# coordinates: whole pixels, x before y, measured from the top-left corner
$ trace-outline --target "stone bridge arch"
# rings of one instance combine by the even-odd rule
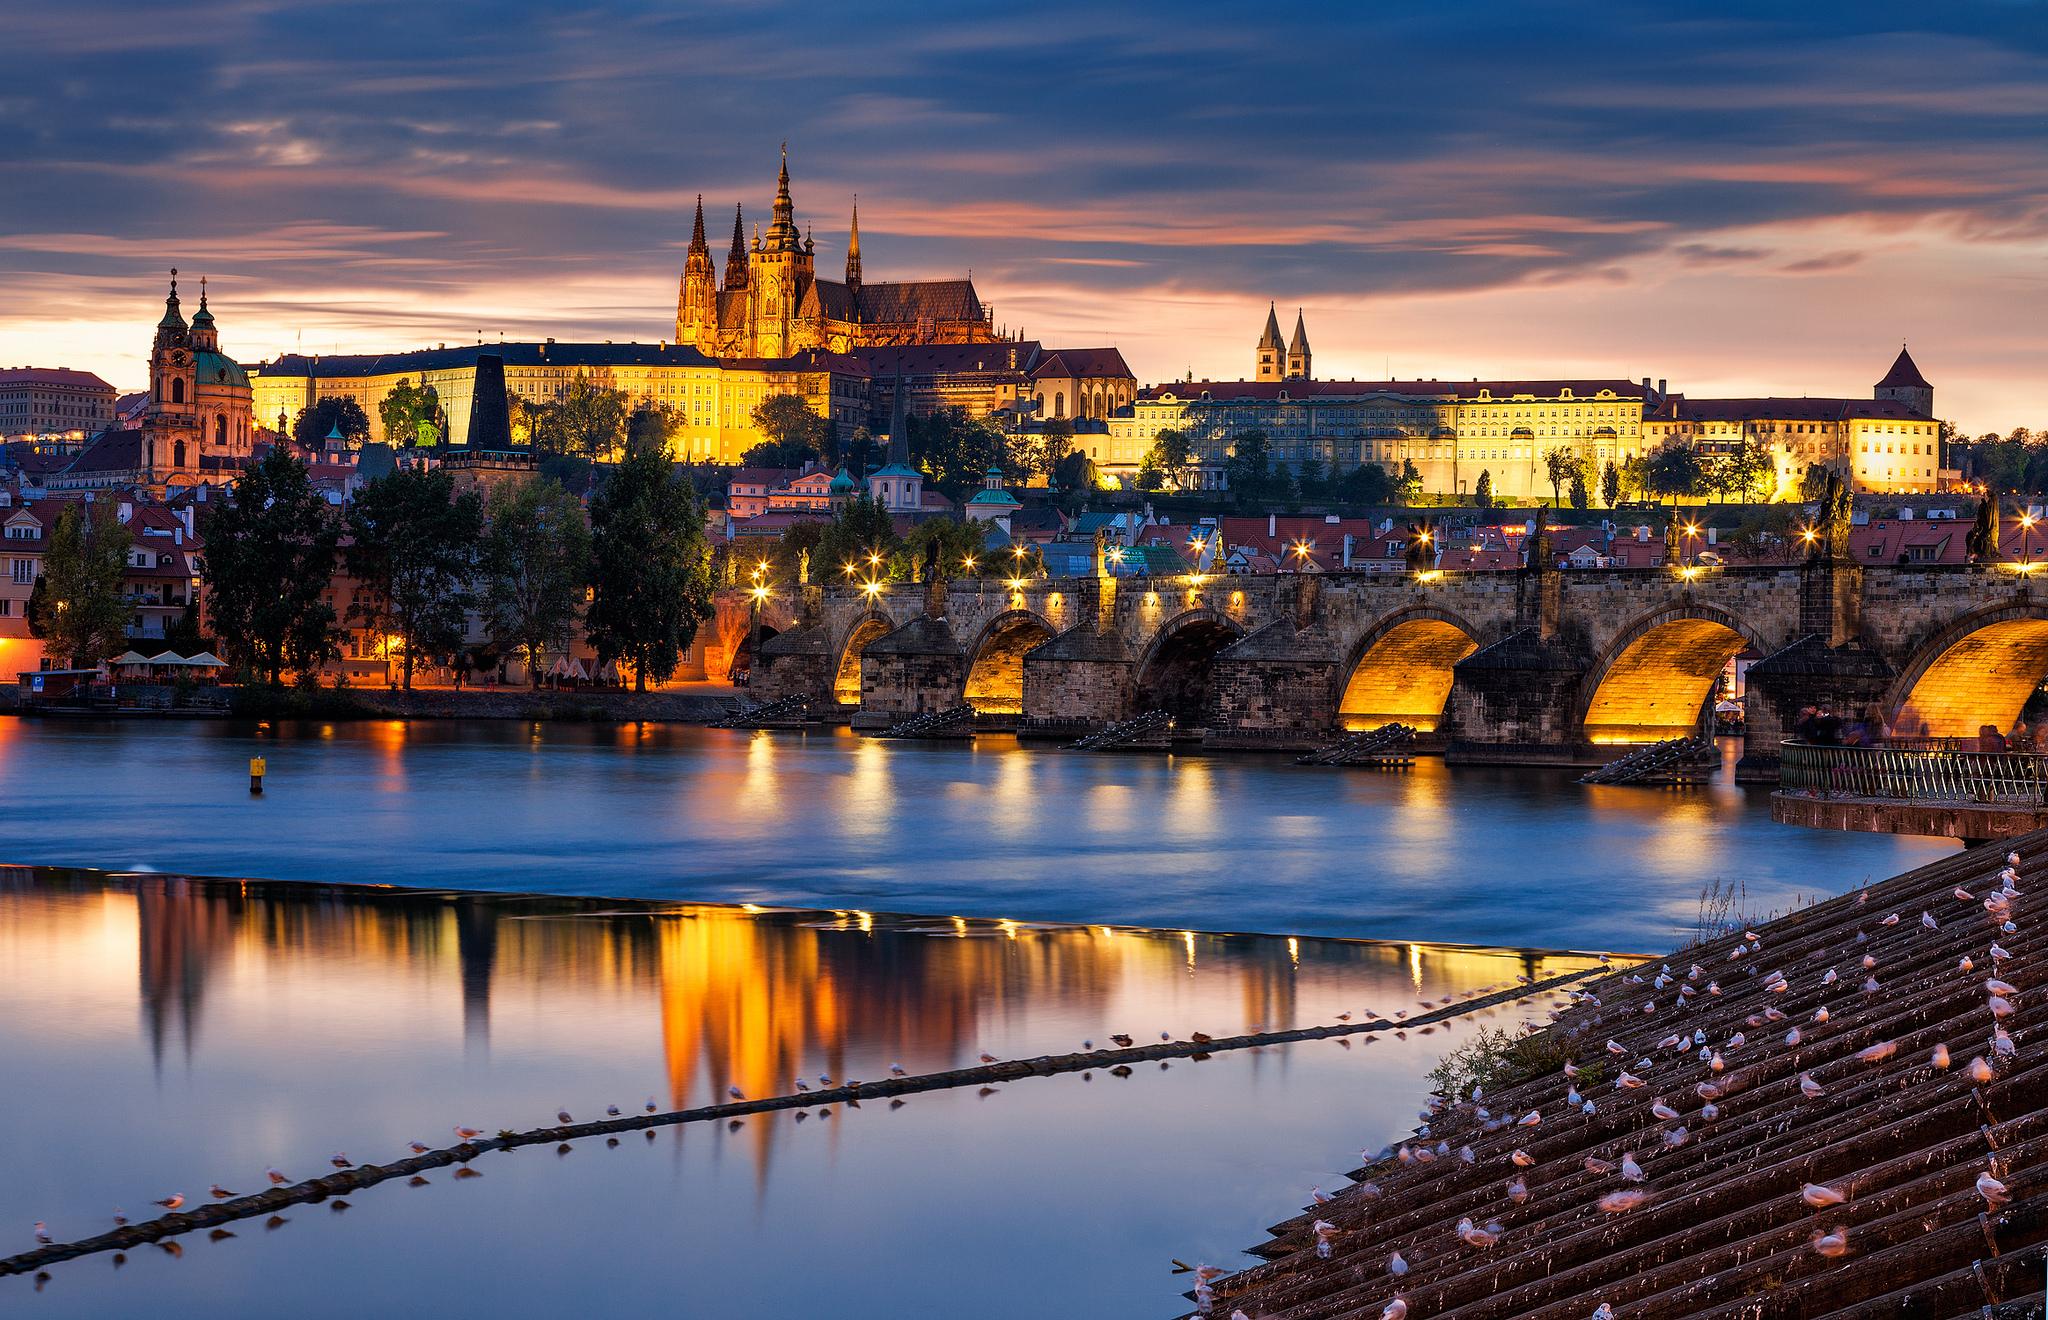
[[[1365,730],[1399,722],[1429,733],[1439,725],[1453,682],[1455,664],[1479,648],[1479,631],[1459,613],[1429,605],[1415,605],[1393,611],[1373,622],[1350,648],[1337,674],[1332,700],[1337,726],[1348,731]]]
[[[1010,608],[988,619],[967,649],[968,666],[962,696],[964,701],[981,713],[1022,715],[1024,707],[1023,676],[1025,654],[1055,636],[1056,629],[1043,615],[1026,608]]]
[[[1643,743],[1687,735],[1698,727],[1701,708],[1726,663],[1748,646],[1767,653],[1771,649],[1743,618],[1697,599],[1679,599],[1639,616],[1618,630],[1582,685],[1572,724],[1589,743]]]
[[[861,657],[869,644],[894,630],[899,625],[886,611],[871,604],[866,610],[853,618],[840,630],[834,641],[832,653],[835,659],[832,693],[834,701],[841,706],[859,706],[862,690]]]
[[[1246,635],[1244,627],[1226,612],[1205,606],[1188,609],[1161,623],[1147,643],[1134,670],[1131,709],[1135,712],[1164,709],[1183,727],[1200,727],[1206,723],[1210,709],[1212,672],[1215,659],[1223,649]]]
[[[2019,717],[2026,701],[2048,675],[2048,605],[2029,598],[1995,604],[1965,613],[1943,626],[1911,653],[1884,701],[1896,733],[1913,736],[1970,737],[1986,723],[2005,733]]]

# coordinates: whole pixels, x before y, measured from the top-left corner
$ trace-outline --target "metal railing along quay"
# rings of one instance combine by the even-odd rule
[[[2040,808],[2048,805],[2048,756],[2010,752],[1983,752],[1907,746],[1828,746],[1786,741],[1781,747],[1780,792],[1823,798],[1883,799],[1946,804],[1983,804]]]

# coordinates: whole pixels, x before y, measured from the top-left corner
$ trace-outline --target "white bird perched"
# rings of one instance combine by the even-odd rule
[[[1988,997],[1987,1005],[1995,1019],[2001,1019],[2011,1014],[2015,1010],[2010,1001],[2001,996],[1995,994]]]
[[[728,1087],[728,1094],[730,1098],[737,1101],[745,1098],[740,1088],[736,1085],[732,1085]]]
[[[1715,996],[1720,996],[1723,992],[1719,986],[1717,981],[1710,981],[1706,987],[1708,995]]]
[[[1939,926],[1937,920],[1930,911],[1923,911],[1921,922],[1922,927],[1929,930],[1938,930]]]
[[[1873,955],[1867,954],[1862,956],[1860,964],[1863,969],[1867,971],[1875,968],[1877,961]]]
[[[2005,1185],[1987,1170],[1976,1178],[1976,1189],[1986,1200],[1990,1208],[1995,1209],[2009,1201],[2010,1196]]]
[[[1519,1120],[1519,1126],[1535,1126],[1540,1124],[1542,1120],[1540,1112],[1533,1109]]]
[[[1891,926],[1897,924],[1900,919],[1899,914],[1895,912],[1882,919],[1880,926]]]
[[[1950,1067],[1951,1062],[1950,1051],[1945,1043],[1938,1043],[1933,1049],[1930,1056],[1930,1062],[1935,1069],[1945,1070]]]
[[[1689,1130],[1682,1124],[1667,1131],[1664,1135],[1663,1142],[1667,1148],[1675,1149],[1684,1145],[1689,1138]]]
[[[1625,1070],[1618,1074],[1615,1084],[1615,1090],[1630,1089],[1637,1089],[1647,1084],[1644,1080]]]
[[[1821,978],[1821,985],[1826,986],[1833,985],[1839,979],[1837,971],[1831,967]]]
[[[1847,1254],[1849,1250],[1847,1231],[1845,1227],[1839,1225],[1823,1233],[1816,1233],[1812,1239],[1811,1244],[1816,1253],[1827,1259],[1835,1259]]]
[[[1768,992],[1781,994],[1789,991],[1789,982],[1781,975],[1776,975],[1763,986]]]
[[[1568,1061],[1563,1064],[1562,1070],[1564,1075],[1569,1079],[1575,1079],[1579,1074],[1580,1069],[1573,1063]]]
[[[1703,1122],[1712,1122],[1717,1120],[1720,1115],[1719,1105],[1710,1102],[1703,1105],[1700,1111],[1700,1117]]]
[[[1319,1185],[1312,1187],[1311,1196],[1313,1203],[1319,1205],[1329,1203],[1333,1198],[1321,1191]]]
[[[1953,896],[1959,900],[1968,902],[1975,901],[1975,896],[1969,891],[1959,886],[1953,890]]]
[[[34,1224],[34,1238],[40,1244],[48,1245],[52,1243],[54,1239],[48,1230],[45,1221],[37,1220]]]
[[[1598,1199],[1597,1206],[1603,1213],[1621,1213],[1633,1210],[1647,1203],[1651,1198],[1651,1193],[1642,1189],[1626,1189],[1607,1194]]]
[[[1586,1171],[1598,1175],[1602,1175],[1612,1172],[1615,1166],[1610,1162],[1588,1154],[1583,1161],[1583,1166]]]
[[[1799,1084],[1803,1095],[1809,1099],[1817,1098],[1825,1094],[1825,1088],[1812,1078],[1811,1074],[1802,1072],[1799,1076]]]
[[[1777,1022],[1786,1020],[1788,1015],[1774,1006],[1767,1006],[1762,1016],[1767,1022]]]
[[[1726,1045],[1727,1049],[1738,1049],[1746,1045],[1746,1034],[1738,1031],[1729,1038]]]
[[[1984,984],[1986,990],[1989,994],[2008,997],[2015,996],[2019,993],[2017,987],[1997,977],[1993,977],[1986,980]]]
[[[452,1130],[464,1142],[470,1141],[481,1135],[480,1130],[456,1124]]]
[[[1316,1253],[1319,1258],[1327,1259],[1332,1255],[1334,1237],[1337,1231],[1336,1226],[1328,1221],[1317,1219],[1312,1225],[1312,1231],[1317,1238]]]
[[[1725,1061],[1720,1052],[1713,1052],[1708,1059],[1708,1064],[1711,1071],[1717,1074],[1725,1070]]]
[[[655,1097],[649,1096],[644,1103],[644,1111],[651,1114],[657,1112],[658,1105]]]
[[[1972,1081],[1980,1085],[1990,1083],[1996,1075],[1990,1064],[1981,1056],[1975,1056],[1967,1067],[1967,1072]]]
[[[1667,1050],[1682,1047],[1688,1039],[1676,1034],[1672,1034],[1660,1039],[1654,1048],[1661,1050]]]
[[[1529,1198],[1530,1193],[1525,1180],[1518,1175],[1507,1184],[1506,1191],[1511,1201],[1517,1204],[1522,1204]]]
[[[1846,1195],[1833,1188],[1809,1183],[1802,1187],[1802,1199],[1806,1205],[1817,1209],[1842,1204],[1847,1200]]]
[[[273,1166],[265,1169],[267,1180],[274,1186],[282,1186],[289,1182],[289,1177]],[[418,1148],[416,1153],[424,1153],[427,1148],[419,1143],[412,1143]]]
[[[351,1167],[352,1161],[346,1156],[345,1152],[337,1150],[329,1161],[336,1169],[345,1169]]]
[[[1757,932],[1751,929],[1745,928],[1743,935],[1744,939],[1752,944],[1760,942],[1760,937]]]
[[[185,1196],[181,1193],[174,1193],[169,1196],[155,1201],[154,1203],[166,1209],[174,1211],[180,1209],[185,1202]]]
[[[2011,1037],[2002,1027],[1994,1026],[1993,1033],[1993,1052],[1996,1057],[2010,1057],[2016,1054],[2016,1047]]]
[[[1476,1154],[1469,1145],[1461,1145],[1457,1153],[1460,1160],[1468,1164],[1476,1164]]]
[[[1656,1002],[1653,1000],[1646,1000],[1641,1011],[1646,1015],[1653,1015],[1656,1011]]]
[[[1826,1024],[1830,1019],[1830,1013],[1826,1005],[1821,1005],[1815,1011],[1811,1018],[1812,1022],[1816,1024]]]
[[[1989,953],[1994,962],[2009,960],[2013,955],[1995,942],[1989,947]]]
[[[1380,1320],[1404,1320],[1408,1313],[1407,1303],[1402,1298],[1395,1296],[1382,1311]]]
[[[1631,1182],[1641,1182],[1645,1180],[1646,1176],[1643,1170],[1636,1160],[1632,1152],[1624,1152],[1620,1162],[1620,1171],[1623,1178]]]
[[[1796,1046],[1800,1044],[1802,1037],[1800,1031],[1796,1026],[1788,1031],[1785,1037],[1785,1043],[1789,1046]]]
[[[557,1118],[559,1123],[566,1125],[572,1123],[573,1119],[567,1110],[564,1108],[558,1110]]]
[[[1710,1082],[1702,1081],[1696,1085],[1695,1092],[1701,1099],[1709,1101],[1716,1100],[1722,1097],[1723,1093],[1722,1088]]]
[[[1362,1199],[1369,1201],[1376,1201],[1382,1198],[1382,1191],[1376,1182],[1368,1181],[1358,1185],[1355,1189],[1355,1194]]]
[[[1389,1273],[1397,1278],[1409,1273],[1410,1266],[1399,1252],[1395,1251],[1390,1256],[1387,1268]]]
[[[1511,1162],[1518,1167],[1532,1167],[1536,1161],[1527,1151],[1518,1148],[1511,1152]]]
[[[794,1088],[799,1092],[808,1092],[810,1087],[801,1077],[793,1079]]]
[[[611,1104],[607,1106],[607,1115],[610,1117],[617,1117],[621,1115],[621,1109],[615,1104]]]
[[[1460,1219],[1455,1227],[1460,1238],[1467,1244],[1476,1248],[1490,1248],[1498,1242],[1502,1230],[1498,1223],[1490,1223],[1484,1227],[1476,1226],[1468,1216]]]
[[[1617,1057],[1624,1056],[1628,1053],[1628,1049],[1611,1038],[1606,1041],[1605,1047],[1608,1053]]]
[[[2006,861],[2009,867],[2017,867],[2020,863],[2021,859],[2017,851],[2012,851],[2007,854]]]
[[[1615,1320],[1615,1313],[1611,1305],[1603,1302],[1597,1306],[1589,1320]]]
[[[1574,1087],[1568,1088],[1566,1099],[1568,1104],[1575,1107],[1583,1103],[1584,1098],[1578,1090]]]
[[[1679,1113],[1661,1098],[1654,1101],[1651,1107],[1652,1115],[1662,1121],[1670,1121],[1679,1118]]]
[[[208,1190],[215,1199],[227,1199],[237,1195],[230,1190],[225,1188],[218,1182],[213,1182]]]
[[[1958,970],[1965,974],[1971,973],[1974,969],[1974,962],[1967,954],[1959,957]]]
[[[900,1062],[892,1062],[889,1066],[889,1070],[892,1076],[901,1077],[906,1075],[906,1071]]]
[[[1584,1101],[1580,1108],[1583,1113],[1589,1116],[1593,1115],[1598,1111],[1594,1101],[1589,1099]]]
[[[1885,1041],[1874,1044],[1858,1052],[1856,1058],[1867,1063],[1877,1063],[1889,1058],[1897,1051],[1896,1042]]]
[[[1874,976],[1867,977],[1862,987],[1863,992],[1867,994],[1875,994],[1879,992],[1880,988],[1879,980]]]

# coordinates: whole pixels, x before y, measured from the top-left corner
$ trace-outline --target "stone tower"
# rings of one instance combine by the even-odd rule
[[[717,329],[716,270],[709,253],[703,210],[703,200],[700,193],[697,201],[692,235],[680,284],[675,337],[678,344],[702,343],[708,341]]]
[[[1286,378],[1292,380],[1306,380],[1311,378],[1311,351],[1306,336],[1302,311],[1298,308],[1296,325],[1289,343],[1287,353]]]
[[[745,290],[748,282],[748,258],[744,234],[743,207],[736,205],[734,229],[724,269],[724,287],[726,291]]]
[[[1283,347],[1276,312],[1273,305],[1269,304],[1269,316],[1256,348],[1256,381],[1278,381],[1284,379]]]
[[[1895,401],[1902,403],[1926,417],[1933,418],[1933,387],[1923,376],[1903,344],[1901,350],[1887,374],[1873,387],[1873,399]]]
[[[200,437],[197,367],[192,331],[183,317],[177,289],[177,271],[173,268],[164,314],[157,326],[151,353],[151,388],[142,429],[143,435],[140,467],[144,474],[196,464]],[[211,319],[208,315],[206,332],[211,334]]]
[[[862,274],[858,218],[857,195],[853,204],[848,248],[846,257],[845,274],[845,284],[851,290],[859,290],[862,278]]]

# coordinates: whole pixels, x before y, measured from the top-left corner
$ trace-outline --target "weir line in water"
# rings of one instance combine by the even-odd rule
[[[47,1244],[0,1260],[0,1276],[25,1273],[69,1259],[148,1244],[194,1231],[270,1214],[289,1206],[311,1203],[452,1164],[466,1164],[483,1153],[690,1123],[733,1119],[780,1110],[804,1109],[1070,1073],[1113,1069],[1137,1062],[1191,1057],[1303,1041],[1423,1027],[1547,992],[1613,969],[1597,966],[1477,997],[1400,1020],[1378,1018],[1362,1023],[1343,1023],[1202,1040],[1173,1040],[1123,1048],[1005,1061],[940,1072],[839,1085],[815,1091],[515,1132],[507,1131],[384,1164],[360,1164],[323,1177],[212,1202],[80,1240]]]

